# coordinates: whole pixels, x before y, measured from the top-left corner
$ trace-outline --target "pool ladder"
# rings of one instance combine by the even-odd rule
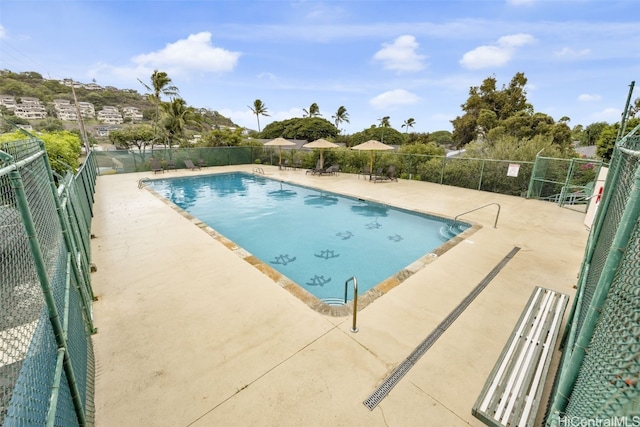
[[[351,331],[353,333],[357,333],[358,329],[356,325],[357,309],[357,298],[358,296],[357,279],[354,275],[345,282],[345,288],[344,301],[345,305],[347,303],[347,299],[348,285],[351,280],[353,283],[354,295],[353,302],[353,319]]]
[[[494,228],[497,228],[497,225],[501,207],[500,204],[493,202],[495,203],[490,203],[471,210],[462,213],[458,215],[454,218],[454,222],[453,226],[455,226],[458,218],[469,213],[473,212],[478,210],[492,205],[496,205],[498,209],[497,212],[494,224]]]
[[[146,186],[151,184],[151,182],[150,178],[146,177],[142,177],[138,182],[138,188],[140,189]]]
[[[258,174],[265,175],[265,174],[264,170],[260,167],[257,167],[253,168],[253,173]]]

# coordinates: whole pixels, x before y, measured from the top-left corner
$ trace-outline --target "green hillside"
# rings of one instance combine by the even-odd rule
[[[19,103],[22,97],[37,97],[46,108],[48,119],[56,117],[56,111],[53,105],[54,99],[64,99],[74,103],[72,88],[61,81],[45,79],[42,75],[36,72],[27,72],[17,73],[7,70],[0,70],[0,95],[7,95],[14,96]],[[87,102],[93,104],[96,113],[105,106],[113,106],[119,109],[126,107],[136,107],[143,115],[143,122],[151,123],[155,109],[154,105],[146,96],[133,89],[123,89],[112,87],[102,87],[93,82],[80,85],[76,82],[75,93],[79,102]],[[196,108],[203,117],[203,122],[210,127],[220,126],[237,127],[230,119],[221,115],[216,111]],[[10,120],[14,120],[19,124],[26,124],[24,119],[17,120],[4,106],[0,106],[0,113]],[[85,119],[86,125],[90,128],[100,126],[100,121],[93,119]],[[63,123],[64,128],[73,129],[78,127],[77,121]],[[39,120],[26,120],[32,125],[37,125]]]

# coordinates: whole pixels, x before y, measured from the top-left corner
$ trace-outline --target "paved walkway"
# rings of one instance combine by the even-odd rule
[[[465,215],[465,219],[480,224],[482,228],[358,313],[359,333],[350,333],[352,317],[330,317],[315,311],[144,188],[138,190],[138,180],[151,173],[99,176],[92,231],[92,255],[98,271],[93,274],[95,324],[99,332],[93,337],[96,362],[96,423],[97,427],[128,426],[448,426],[483,425],[471,416],[471,408],[536,284],[572,295],[588,235],[583,214],[545,202],[407,180],[376,184],[349,174],[322,177],[264,166],[267,176],[448,217],[491,203],[502,205],[497,228],[493,228],[496,212],[493,206]],[[443,319],[516,245],[522,249],[372,412],[362,403],[392,371]],[[164,177],[253,169],[251,165],[211,168],[198,172],[184,170],[168,172]]]

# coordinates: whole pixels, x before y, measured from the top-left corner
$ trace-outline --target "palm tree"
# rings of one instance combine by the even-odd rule
[[[343,122],[350,123],[349,118],[349,114],[348,114],[346,109],[344,106],[340,106],[337,111],[332,117],[334,119],[336,128],[340,131],[339,124]]]
[[[258,125],[258,132],[261,132],[260,127],[259,116],[262,115],[267,117],[271,116],[268,114],[268,110],[267,108],[260,99],[256,99],[253,104],[253,108],[252,106],[248,106],[251,110],[256,116]]]
[[[304,115],[304,117],[312,117],[323,116],[321,115],[319,107],[317,103],[312,103],[310,107],[309,106],[309,110],[303,109]]]
[[[385,116],[382,118],[377,120],[380,122],[379,127],[383,128],[382,131],[381,142],[384,142],[384,128],[389,127],[390,127],[390,121],[389,123],[390,118],[389,116]]]
[[[184,133],[186,126],[199,125],[201,116],[196,113],[194,107],[189,107],[183,99],[179,98],[174,98],[169,102],[163,102],[161,105],[163,112],[165,115],[164,125],[165,135],[170,148],[177,139],[181,146],[184,139]]]
[[[171,84],[172,82],[171,78],[169,78],[167,73],[155,69],[151,76],[151,86],[138,79],[138,80],[146,89],[153,93],[148,97],[155,103],[156,109],[155,113],[154,132],[154,141],[151,147],[151,151],[153,156],[153,145],[157,138],[157,132],[159,117],[159,106],[161,101],[160,96],[161,94],[172,98],[178,96],[179,92],[177,87]]]
[[[415,119],[414,118],[410,118],[406,120],[405,120],[402,126],[406,128],[405,130],[405,134],[407,133],[409,128],[413,128],[413,127],[415,123]]]

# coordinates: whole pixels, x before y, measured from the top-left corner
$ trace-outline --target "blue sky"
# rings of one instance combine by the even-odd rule
[[[559,119],[568,115],[571,125],[619,121],[632,80],[640,80],[640,26],[637,0],[542,0],[304,1],[152,1],[2,0],[0,7],[0,68],[17,72],[36,71],[51,79],[66,78],[146,92],[137,79],[147,81],[155,68],[167,72],[189,105],[217,110],[241,126],[257,129],[256,118],[247,106],[261,98],[271,116],[260,118],[261,127],[275,120],[301,117],[314,101],[328,121],[341,105],[346,107],[351,121],[340,126],[348,134],[376,125],[387,115],[392,126],[401,132],[405,119],[415,118],[414,132],[453,130],[450,121],[462,113],[460,106],[467,100],[470,87],[480,85],[486,77],[495,76],[500,87],[521,71],[528,77],[527,96],[535,110]]]

